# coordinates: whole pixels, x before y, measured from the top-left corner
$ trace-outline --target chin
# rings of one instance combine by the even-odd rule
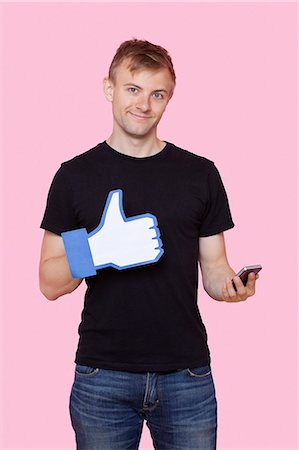
[[[126,129],[125,130],[126,134],[130,135],[134,137],[139,137],[141,138],[146,136],[150,134],[153,128],[145,130],[128,129],[130,128]]]

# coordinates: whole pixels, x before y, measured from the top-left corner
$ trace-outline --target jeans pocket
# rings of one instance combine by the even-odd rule
[[[84,366],[82,365],[76,364],[75,370],[75,374],[79,376],[80,377],[89,377],[87,378],[94,376],[98,373],[100,369],[88,366]]]
[[[209,365],[207,366],[200,367],[194,368],[187,368],[187,373],[188,373],[190,377],[201,378],[206,378],[210,376],[211,374],[211,369]]]

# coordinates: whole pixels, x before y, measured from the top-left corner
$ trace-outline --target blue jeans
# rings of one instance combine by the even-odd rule
[[[150,372],[136,373],[132,372],[109,370],[76,365],[75,374],[75,379],[72,389],[70,401],[70,409],[72,424],[76,434],[77,450],[137,450],[140,442],[144,419],[150,431],[155,449],[162,450],[216,450],[217,408],[213,381],[210,366],[188,369],[188,368],[168,373]]]

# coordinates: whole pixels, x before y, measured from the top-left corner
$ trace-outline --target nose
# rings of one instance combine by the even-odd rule
[[[151,108],[150,104],[150,100],[147,95],[142,95],[141,97],[140,95],[136,101],[136,108],[142,111],[143,112],[149,111]]]

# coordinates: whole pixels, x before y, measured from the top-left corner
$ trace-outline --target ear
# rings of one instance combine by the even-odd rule
[[[103,88],[106,99],[111,102],[113,99],[113,84],[111,80],[107,77],[105,77],[103,81]]]

